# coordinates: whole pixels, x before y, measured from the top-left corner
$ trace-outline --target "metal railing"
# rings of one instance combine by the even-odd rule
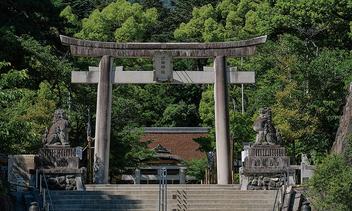
[[[277,190],[275,198],[274,205],[272,210],[275,211],[281,211],[283,206],[284,198],[286,190],[286,186],[285,184]],[[280,197],[279,199],[277,198]]]
[[[287,192],[288,181],[288,177],[289,176],[285,175],[285,180],[283,184],[276,192],[275,200],[274,203],[272,211],[281,211],[283,207],[285,198],[286,190]]]
[[[159,170],[159,207],[159,211],[167,211],[167,169],[164,167]]]
[[[53,204],[51,194],[48,185],[45,173],[44,172],[42,173],[44,174],[40,175],[40,179],[39,190],[42,195],[43,209],[46,211],[55,211]],[[42,180],[44,180],[45,186],[45,188],[42,187]],[[49,202],[48,203],[47,196],[49,200]]]

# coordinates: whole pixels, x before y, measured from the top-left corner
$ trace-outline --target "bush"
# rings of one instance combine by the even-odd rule
[[[348,163],[344,155],[328,155],[323,161],[320,165],[318,165],[314,175],[308,183],[309,187],[308,196],[314,207],[318,210],[322,210],[326,211],[330,210],[337,211],[341,211],[352,210],[352,167]]]
[[[196,179],[199,183],[203,180],[205,175],[205,171],[207,167],[207,159],[195,159],[186,162],[187,170],[187,175],[195,177]]]

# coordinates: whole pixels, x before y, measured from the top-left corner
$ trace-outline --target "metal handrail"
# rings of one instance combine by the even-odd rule
[[[159,176],[159,211],[167,211],[167,169],[164,167],[160,169]]]
[[[272,211],[275,211],[276,206],[277,202],[278,195],[279,191],[281,191],[281,188],[279,188],[276,192],[275,200],[274,203]],[[283,193],[279,194],[281,195]]]
[[[49,204],[48,205],[48,210],[46,211],[50,211],[50,206],[51,208],[52,206],[52,211],[55,211],[52,200],[49,188],[48,189],[48,184],[47,182],[45,173],[43,172],[44,181],[45,183],[46,189],[44,189],[43,200],[43,205],[45,209],[46,204]],[[47,203],[46,203],[46,195],[45,191],[47,190],[49,198],[49,201],[51,202]],[[40,186],[42,185],[40,182]],[[50,205],[51,203],[51,206]]]
[[[273,208],[273,209],[271,210],[276,211],[275,209],[277,206],[277,210],[280,211],[281,211],[284,204],[285,195],[287,190],[288,182],[288,177],[286,174],[285,180],[287,181],[284,181],[283,185],[277,190],[274,203]],[[280,193],[280,201],[278,201],[279,191]]]

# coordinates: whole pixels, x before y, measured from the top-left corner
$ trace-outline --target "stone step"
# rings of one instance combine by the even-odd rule
[[[102,191],[50,191],[50,194],[54,195],[58,194],[59,195],[87,195],[104,194],[108,194],[112,195],[117,194],[121,195],[126,194],[155,194],[159,193],[159,190],[106,190]],[[277,191],[273,191],[261,190],[256,191],[252,191],[230,190],[191,190],[193,189],[186,190],[182,189],[174,190],[167,189],[168,193],[175,194],[199,194],[203,193],[222,194],[231,194],[252,195],[260,195],[271,194]]]
[[[150,209],[157,208],[158,204],[156,203],[154,204],[91,204],[69,205],[54,205],[54,209],[57,210],[63,210],[75,208],[80,210],[91,209],[93,208],[98,209],[128,209],[139,208]],[[274,206],[269,204],[265,205],[257,204],[234,205],[230,204],[204,204],[188,205],[184,205],[168,204],[169,209],[185,208],[210,209],[210,208],[217,209],[224,209],[233,208],[231,209],[235,210],[238,208],[244,208],[244,207],[248,209],[256,208],[257,209],[262,208],[266,209],[267,208],[271,208]]]
[[[273,209],[273,207],[269,207],[251,208],[236,208],[231,207],[227,208],[197,208],[177,209],[177,208],[174,210],[171,208],[170,211],[202,211],[272,211]]]
[[[118,198],[114,197],[108,198],[87,198],[81,197],[83,198],[71,199],[66,199],[68,198],[62,199],[56,199],[52,198],[52,202],[57,203],[70,202],[74,203],[87,202],[85,203],[94,202],[100,202],[107,203],[115,201],[117,202],[120,201],[133,201],[137,200],[142,201],[158,201],[158,197],[150,198],[135,198],[131,197],[125,198]],[[223,202],[230,201],[233,203],[242,201],[246,202],[247,201],[271,201],[275,199],[274,197],[268,197],[256,198],[250,197],[243,199],[245,198],[233,198],[225,197],[221,198],[215,197],[211,198],[211,197],[204,198],[200,197],[181,197],[174,199],[170,198],[166,199],[171,202],[174,201],[186,200],[189,201],[221,201]]]
[[[160,189],[158,188],[144,188],[146,189],[140,188],[87,188],[86,191],[157,191]],[[198,191],[239,191],[239,189],[231,188],[226,189],[224,188],[175,188],[167,187],[168,190],[173,191],[182,190],[189,191],[187,190]]]
[[[157,190],[159,189],[159,185],[86,185],[85,187],[87,191],[94,190],[135,190],[133,189],[141,190],[139,189],[146,190]],[[231,185],[227,186],[223,185],[167,185],[168,190],[169,189],[185,189],[202,190],[207,189],[214,190],[212,189],[227,190],[240,190],[240,186],[238,185]]]
[[[276,195],[272,194],[259,195],[237,194],[207,194],[204,193],[200,194],[188,194],[184,195],[170,194],[167,195],[168,200],[185,199],[183,198],[190,199],[196,199],[213,200],[217,199],[222,200],[242,199],[255,200],[262,200],[260,199],[267,200],[274,199]],[[108,200],[129,199],[144,199],[149,200],[158,199],[159,195],[158,194],[140,195],[108,195],[103,194],[99,195],[67,195],[63,196],[57,195],[50,195],[53,201],[62,200]]]
[[[56,195],[51,195],[52,200],[79,200],[83,199],[84,200],[97,200],[101,199],[103,200],[124,199],[156,199],[160,196],[157,194],[153,195],[71,195],[73,196],[68,195],[64,196]],[[203,192],[203,194],[196,195],[198,194],[190,195],[174,195],[168,194],[167,197],[169,199],[178,199],[182,198],[193,199],[203,199],[207,200],[212,199],[228,200],[233,199],[254,199],[258,200],[263,199],[269,199],[276,198],[274,197],[276,196],[267,194],[268,195],[237,195],[215,194],[211,195],[205,194]]]
[[[192,208],[196,208],[200,210],[213,208],[214,209],[223,209],[232,208],[233,210],[237,210],[237,208],[245,208],[250,209],[254,208],[256,209],[262,208],[264,209],[273,207],[273,204],[267,202],[255,203],[216,203],[204,203],[200,202],[194,203],[168,203],[168,207],[173,209],[180,208],[186,208],[190,209]],[[153,204],[149,202],[149,204],[140,202],[131,202],[127,204],[119,203],[108,203],[90,204],[92,203],[86,204],[61,204],[63,205],[54,204],[55,210],[65,210],[75,208],[78,210],[93,209],[91,208],[98,209],[128,209],[136,208],[151,209],[155,208],[159,205],[156,200]]]
[[[67,204],[71,205],[76,204],[126,204],[134,203],[149,204],[157,203],[159,199],[151,200],[143,200],[125,199],[103,200],[91,200],[87,199],[75,200],[74,199],[70,200],[66,199],[68,200],[53,200],[53,203],[58,204]],[[202,199],[171,199],[173,200],[168,200],[168,203],[173,204],[183,203],[192,204],[200,204],[198,203],[205,204],[253,204],[254,202],[253,200],[249,199],[216,199],[212,200]],[[273,204],[268,200],[263,199],[261,200],[256,200],[255,203],[258,204],[268,204],[266,203]]]
[[[109,210],[124,211],[154,211],[158,210],[159,189],[158,185],[89,185],[87,189],[95,189],[87,191],[50,191],[50,195],[53,203],[53,207],[55,211],[71,211],[75,210],[80,211],[105,211]],[[276,191],[265,190],[257,191],[241,191],[234,186],[200,185],[170,185],[168,188],[168,211],[184,210],[191,211],[234,211],[271,211],[275,199]]]
[[[220,209],[212,208],[200,208],[202,209],[196,208],[189,208],[185,209],[177,208],[168,208],[168,211],[272,211],[273,208],[272,207],[268,208],[264,207],[262,208],[235,208],[237,209],[231,208],[218,208]],[[58,210],[60,209],[56,209],[53,211],[112,211],[111,208],[103,209],[88,208],[83,210],[76,208],[67,208],[69,209],[64,209]],[[130,208],[126,209],[116,209],[113,211],[156,211],[159,209],[155,208],[151,209],[141,208]]]
[[[134,188],[138,187],[149,188],[147,187],[154,188],[158,188],[159,186],[159,184],[115,184],[86,184],[85,187],[88,188],[98,187],[101,188],[106,187],[125,188]],[[240,185],[238,184],[221,185],[215,184],[169,184],[166,186],[171,187],[180,188],[180,187],[199,188],[240,188]]]
[[[141,195],[155,194],[156,195],[160,192],[158,191],[87,191],[83,192],[50,192],[51,195],[69,196],[80,195],[124,195],[128,194]],[[235,191],[195,191],[191,190],[185,191],[179,190],[181,191],[173,191],[167,190],[168,194],[172,195],[173,194],[183,195],[202,194],[206,194],[211,193],[215,195],[270,195],[274,192],[255,192]]]

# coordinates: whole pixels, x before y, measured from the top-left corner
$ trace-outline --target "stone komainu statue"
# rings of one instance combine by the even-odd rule
[[[276,130],[272,122],[271,109],[269,108],[261,108],[259,111],[260,114],[256,121],[254,122],[253,127],[257,134],[256,135],[256,139],[255,144],[281,144],[281,137],[279,133]]]
[[[69,130],[69,126],[67,118],[65,113],[63,109],[57,109],[54,114],[53,123],[48,132],[46,129],[46,133],[43,136],[43,140],[44,145],[48,146],[52,145],[56,145],[69,146],[68,135]]]

